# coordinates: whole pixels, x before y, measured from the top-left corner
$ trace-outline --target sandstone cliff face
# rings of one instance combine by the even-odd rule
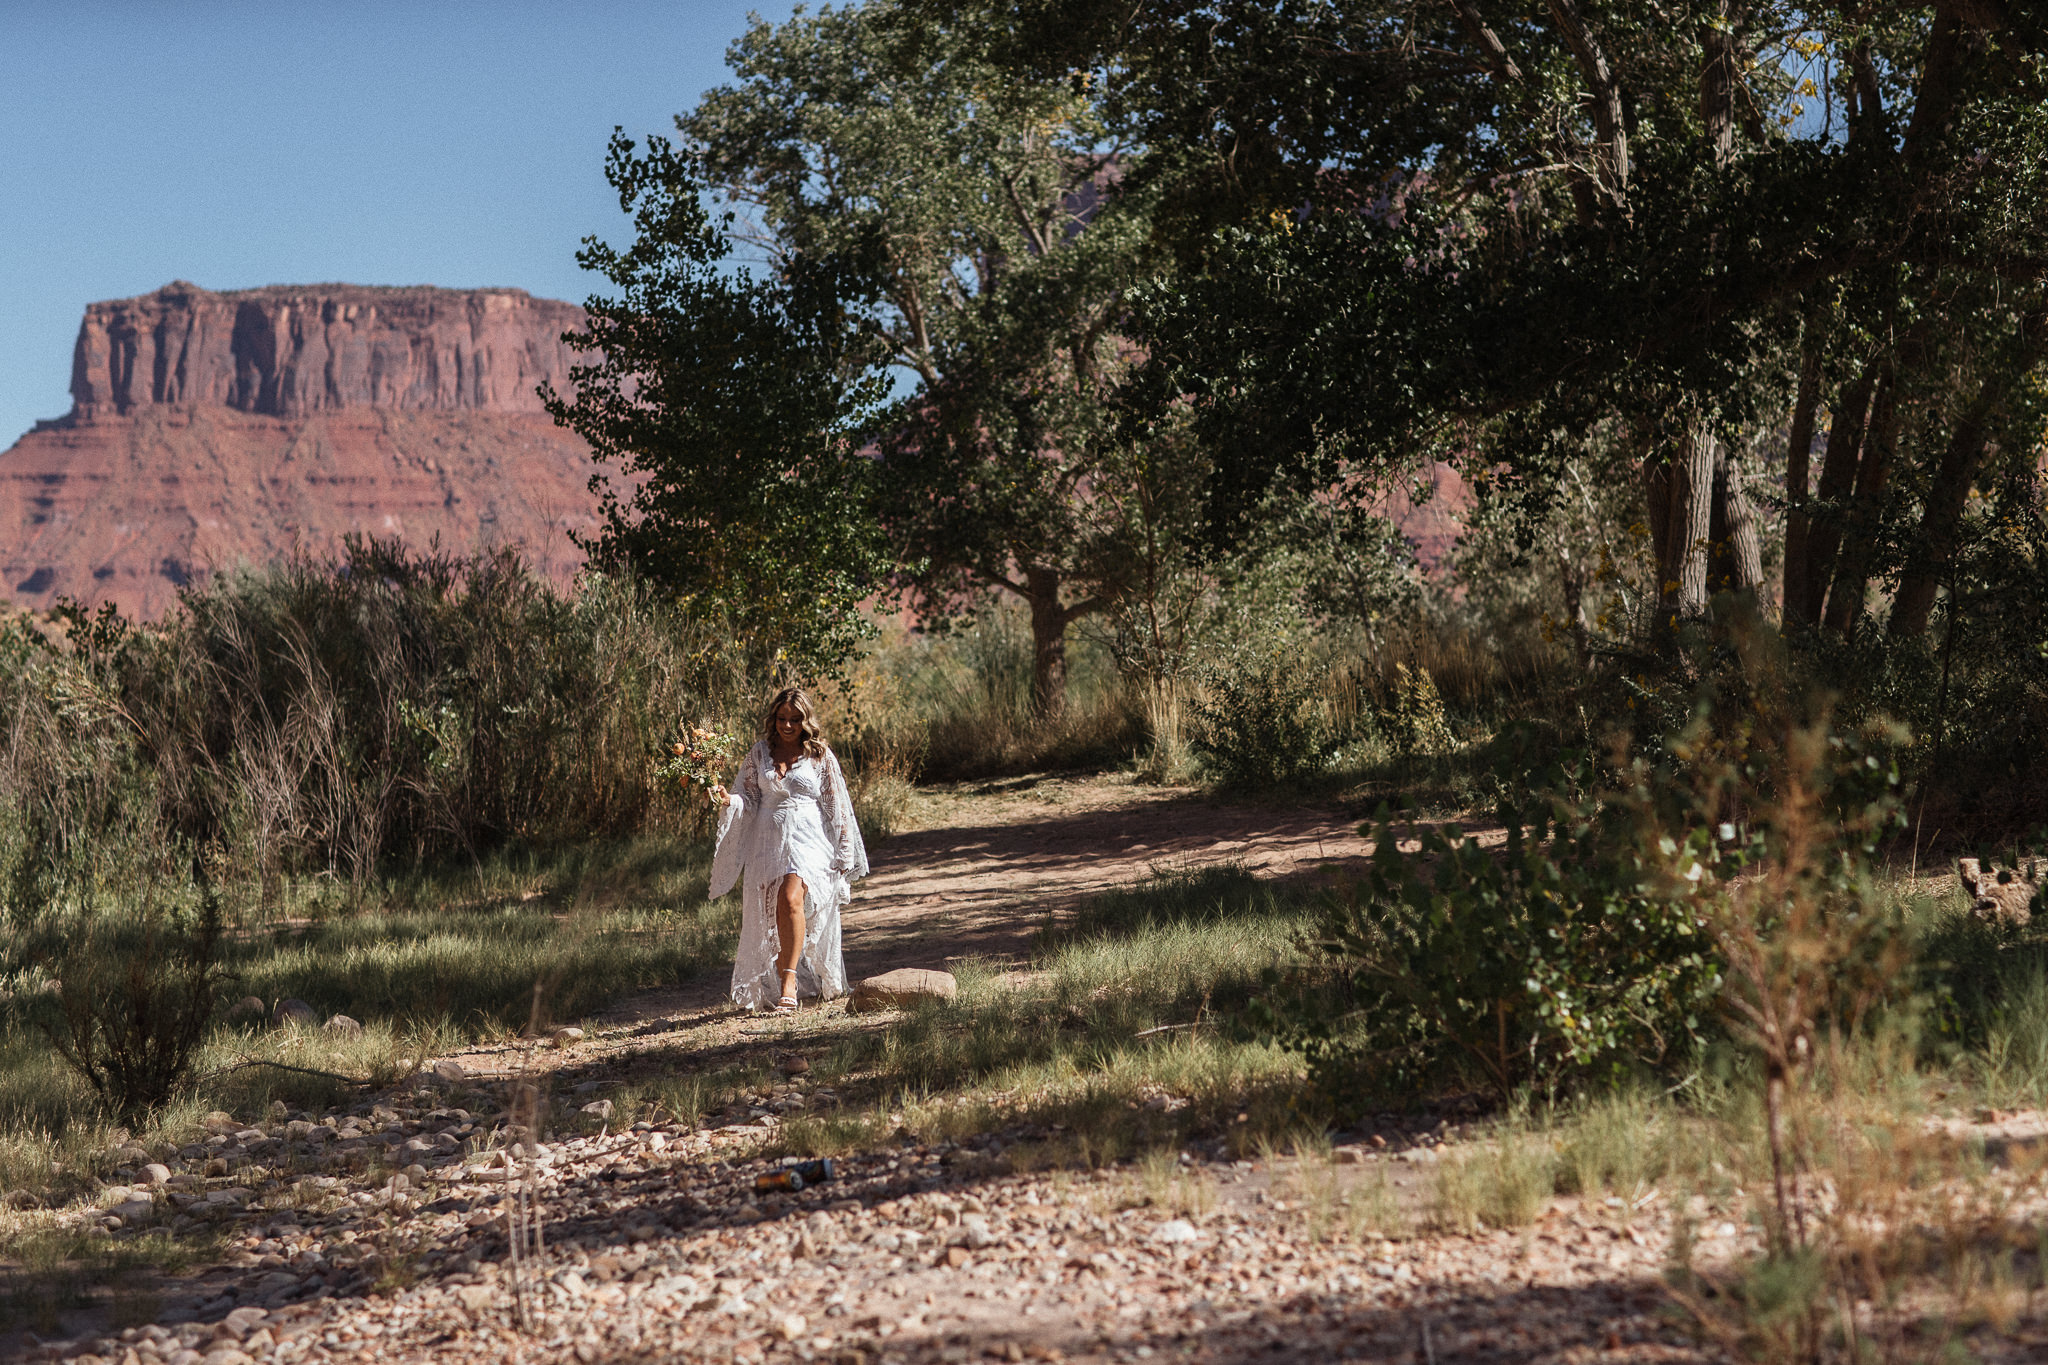
[[[146,296],[89,305],[75,345],[71,388],[75,420],[163,405],[214,405],[284,418],[365,406],[419,411],[540,412],[536,387],[544,380],[564,389],[573,353],[559,341],[563,332],[583,325],[583,310],[574,304],[536,299],[519,290],[452,291],[428,287],[285,286],[217,293],[178,281]]]
[[[597,529],[589,448],[542,413],[534,389],[543,379],[566,391],[571,354],[559,334],[582,325],[582,309],[515,291],[307,286],[218,293],[176,283],[144,297],[90,305],[75,345],[72,412],[29,433],[0,456],[0,593],[22,606],[45,610],[60,594],[151,619],[173,608],[179,587],[236,565],[273,563],[294,554],[330,556],[351,531],[466,553],[510,544],[556,581],[566,584],[582,561],[568,533]]]

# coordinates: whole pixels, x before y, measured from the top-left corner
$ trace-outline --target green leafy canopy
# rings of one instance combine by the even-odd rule
[[[588,330],[564,338],[594,360],[572,370],[573,397],[542,391],[550,415],[588,440],[596,457],[616,467],[617,481],[593,478],[605,525],[585,546],[598,568],[626,567],[674,592],[698,615],[726,618],[755,659],[806,674],[836,671],[870,628],[860,607],[879,587],[889,561],[871,509],[873,464],[859,449],[885,394],[867,350],[861,295],[845,262],[790,255],[766,278],[732,265],[732,219],[711,214],[691,157],[657,136],[644,149],[615,130],[605,170],[637,234],[625,251],[589,238],[576,259],[620,291],[588,299]]]

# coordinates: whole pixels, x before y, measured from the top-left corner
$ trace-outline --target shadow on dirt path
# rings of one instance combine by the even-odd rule
[[[1021,966],[1042,926],[1106,891],[1139,883],[1159,872],[1238,864],[1262,879],[1295,880],[1359,870],[1374,849],[1355,816],[1330,807],[1220,801],[1195,788],[1143,786],[1115,776],[1075,780],[1038,777],[942,789],[924,795],[924,826],[871,846],[872,875],[857,886],[844,920],[844,948],[850,982],[900,967],[940,967],[973,956]],[[713,1007],[725,1000],[726,979],[714,973],[674,988],[637,997],[606,1013],[611,1022],[646,1021]],[[1473,827],[1483,842],[1498,842],[1502,831]]]

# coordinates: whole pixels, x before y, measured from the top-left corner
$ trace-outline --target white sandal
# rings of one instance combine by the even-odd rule
[[[790,979],[791,987],[782,994],[778,1002],[773,1008],[772,1013],[786,1015],[797,1013],[799,1005],[799,999],[796,993],[795,981],[796,973],[794,969],[782,971],[781,976]]]

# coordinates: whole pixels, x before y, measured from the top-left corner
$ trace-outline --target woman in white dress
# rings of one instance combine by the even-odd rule
[[[745,756],[731,790],[714,785],[710,795],[722,805],[710,889],[713,900],[740,884],[743,889],[743,916],[731,998],[750,1011],[794,1012],[801,997],[834,998],[847,988],[841,945],[841,913],[850,896],[850,884],[868,873],[866,854],[841,767],[821,736],[812,701],[801,688],[778,691],[763,720],[762,737]]]

